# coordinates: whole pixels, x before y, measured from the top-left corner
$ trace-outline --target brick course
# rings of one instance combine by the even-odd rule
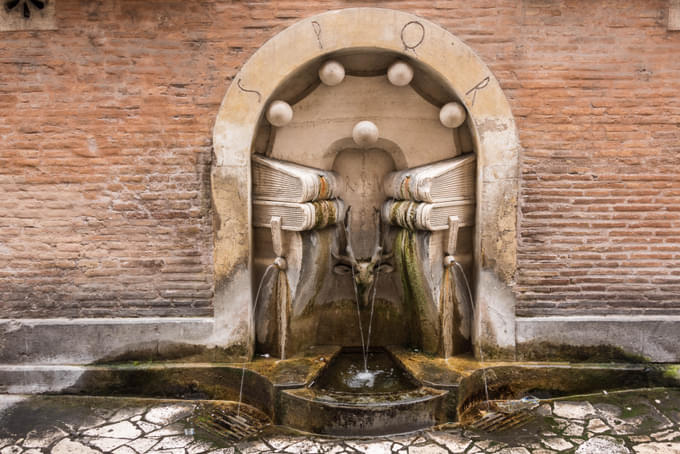
[[[375,6],[407,10],[435,21],[470,45],[493,70],[510,100],[521,133],[522,155],[517,286],[518,314],[680,312],[680,68],[680,32],[666,31],[667,1],[562,0],[410,1],[377,2],[349,1],[194,2],[94,1],[58,0],[57,31],[0,33],[0,301],[3,317],[169,316],[210,315],[212,290],[212,214],[210,208],[211,129],[220,102],[239,67],[269,38],[298,19],[333,8]]]

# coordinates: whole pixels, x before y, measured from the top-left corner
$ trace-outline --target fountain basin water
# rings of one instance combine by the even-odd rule
[[[403,392],[416,389],[421,385],[407,372],[383,349],[374,349],[367,354],[367,370],[364,369],[362,352],[357,349],[345,348],[338,354],[318,378],[313,385],[315,389],[331,393],[370,394]]]
[[[281,395],[281,423],[305,431],[334,435],[380,435],[414,431],[446,421],[445,398],[448,392],[423,386],[384,349],[374,349],[368,352],[365,370],[363,354],[359,349],[345,348],[335,357],[310,387],[283,391]]]

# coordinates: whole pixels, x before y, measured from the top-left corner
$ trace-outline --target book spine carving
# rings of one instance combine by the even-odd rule
[[[253,185],[253,194],[255,199],[300,203],[318,200],[325,200],[337,198],[340,188],[340,180],[335,172],[316,169],[260,156],[255,154],[252,159]]]
[[[253,226],[271,228],[270,222],[272,217],[279,216],[282,221],[281,229],[293,231],[303,231],[323,228],[344,221],[345,209],[343,202],[338,199],[301,203],[281,202],[257,200],[253,201]]]
[[[450,160],[442,161],[432,164],[390,173],[384,180],[384,191],[388,196],[398,200],[409,200],[432,203],[453,201],[474,198],[475,169],[476,161],[474,153],[470,153]]]
[[[419,230],[437,231],[447,229],[449,216],[458,216],[460,220],[460,227],[474,225],[474,200],[442,203],[425,203],[412,201],[390,200],[383,204],[382,215],[384,221],[412,231]]]
[[[383,204],[382,215],[384,221],[409,230],[421,230],[434,231],[447,229],[449,216],[458,216],[462,226],[474,226],[475,204],[474,198],[475,190],[475,155],[471,153],[449,160],[392,173],[385,178],[384,187],[386,194],[392,198]]]
[[[336,198],[340,191],[340,178],[333,172],[303,166],[258,155],[254,155],[252,159],[253,189],[253,226],[270,228],[271,217],[280,216],[283,230],[301,231],[324,228],[344,220],[345,208],[342,200]]]

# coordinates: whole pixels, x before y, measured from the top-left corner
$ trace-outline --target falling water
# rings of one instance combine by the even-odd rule
[[[366,346],[364,341],[364,337],[362,325],[359,296],[358,289],[355,277],[355,272],[354,267],[355,266],[351,265],[353,287],[355,295],[355,300],[356,304],[358,321],[361,340],[362,351],[364,364],[364,372],[368,372],[367,363],[367,353]]]
[[[374,310],[375,301],[377,290],[378,283],[380,272],[380,266],[381,264],[379,260],[375,269],[375,276],[373,284],[373,290],[371,298],[371,307],[369,321],[367,337],[366,344],[366,352],[365,357],[367,357],[367,353],[370,345],[370,341],[371,335]],[[380,250],[384,250],[384,235],[381,235],[381,239]]]
[[[271,269],[278,268],[273,262],[272,264],[268,265],[264,272],[259,284],[256,294],[253,307],[253,317],[255,316],[257,305],[259,301],[259,298],[263,283],[266,281],[267,276]],[[242,400],[245,371],[247,362],[244,362],[242,365],[241,382],[240,380],[239,396],[237,410],[237,417],[240,413],[240,409]],[[252,323],[252,317],[250,322]],[[251,332],[252,330],[252,325],[251,326]]]
[[[364,337],[361,315],[359,297],[357,285],[355,278],[355,271],[352,265],[352,278],[355,295],[355,299],[357,310],[357,314],[361,340],[364,367],[363,371],[358,372],[355,377],[357,381],[363,383],[368,387],[372,387],[376,376],[379,372],[373,372],[368,370],[368,352],[370,345],[376,293],[380,266],[379,261],[375,269],[375,278],[373,284],[371,299],[371,304],[369,321],[366,339]],[[383,248],[383,244],[381,244],[381,251]]]
[[[472,316],[475,316],[475,311],[476,307],[473,298],[468,279],[462,267],[458,261],[454,257],[453,263],[456,267],[462,277],[465,284],[466,289],[471,308]],[[482,376],[484,384],[485,394],[487,409],[489,408],[489,397],[488,386],[485,367],[483,367],[484,363],[484,359],[483,350],[480,342],[478,350],[479,350],[479,356],[482,367]],[[477,332],[479,333],[481,330],[481,317],[476,317],[478,319],[478,323]]]

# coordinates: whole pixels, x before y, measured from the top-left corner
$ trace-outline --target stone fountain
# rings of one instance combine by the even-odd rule
[[[318,378],[318,385],[282,392],[284,424],[305,429],[310,421],[324,421],[323,433],[343,433],[352,425],[362,428],[363,433],[387,433],[431,425],[440,420],[445,392],[425,387],[402,369],[385,347],[408,348],[444,357],[469,351],[473,303],[469,285],[472,263],[476,161],[464,106],[450,93],[443,103],[437,103],[410,85],[418,73],[408,61],[388,52],[375,51],[325,58],[302,91],[296,78],[270,101],[257,131],[252,162],[252,205],[254,281],[259,283],[254,297],[255,353],[284,359],[297,356],[316,346],[336,346],[344,348]],[[395,370],[404,375],[387,381],[402,384],[395,389],[374,386]],[[337,428],[319,415],[331,412],[343,423]],[[360,347],[363,360],[358,365],[349,360]],[[347,380],[338,384],[327,376],[347,376]]]
[[[472,303],[460,280],[471,280],[476,162],[463,106],[452,96],[441,106],[435,105],[409,85],[416,73],[410,64],[394,55],[369,53],[327,59],[319,66],[317,82],[297,99],[284,91],[270,103],[260,127],[252,167],[255,282],[263,281],[255,312],[256,352],[287,358],[316,345],[360,346],[371,331],[370,344],[376,346],[397,345],[447,357],[470,349]],[[287,264],[274,275],[263,271],[278,258]]]

